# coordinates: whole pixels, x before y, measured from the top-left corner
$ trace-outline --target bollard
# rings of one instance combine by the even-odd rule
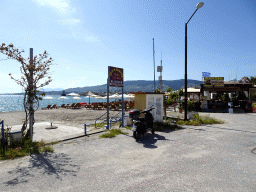
[[[84,124],[84,132],[86,136],[86,124]]]

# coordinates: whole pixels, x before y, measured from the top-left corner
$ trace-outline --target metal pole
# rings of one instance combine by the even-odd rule
[[[154,53],[155,55],[154,46],[154,37],[153,40],[153,56],[154,70],[154,90],[152,91],[155,91],[155,57]]]
[[[184,116],[184,121],[188,120],[187,119],[187,23],[185,23],[185,93],[184,108],[185,106],[184,113],[185,113]]]
[[[124,127],[124,106],[123,93],[123,86],[122,88],[122,127]]]
[[[109,129],[109,79],[107,79],[107,129]]]
[[[198,9],[196,9],[190,18],[186,24],[185,22],[185,97],[184,108],[185,106],[184,113],[185,113],[184,116],[184,121],[188,120],[187,119],[187,25]]]

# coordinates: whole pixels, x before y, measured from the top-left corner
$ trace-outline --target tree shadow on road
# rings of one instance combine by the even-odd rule
[[[34,154],[30,156],[29,162],[27,166],[23,166],[24,162],[19,164],[13,171],[9,171],[8,173],[14,178],[10,180],[3,183],[9,185],[16,185],[20,183],[26,183],[34,177],[35,177],[40,174],[40,178],[45,175],[52,175],[56,178],[61,180],[63,176],[67,175],[76,176],[77,171],[81,168],[77,165],[73,163],[71,158],[66,154],[62,153],[58,154],[44,153],[40,153],[42,154]]]
[[[138,143],[142,143],[145,148],[151,148],[153,149],[158,147],[155,145],[158,140],[170,140],[165,138],[165,137],[155,133],[156,134],[151,134],[147,133],[145,134],[143,135],[145,136],[140,136],[142,137],[137,140]]]

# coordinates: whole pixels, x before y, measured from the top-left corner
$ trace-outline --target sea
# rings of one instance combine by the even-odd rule
[[[22,111],[24,111],[23,103],[24,95],[0,95],[0,112]],[[66,104],[79,103],[84,102],[89,103],[89,98],[85,96],[79,96],[80,99],[72,99],[72,96],[67,96],[66,95],[67,99],[57,99],[61,97],[60,95],[46,95],[54,98],[52,99],[44,99],[41,101],[39,101],[39,109],[46,107],[51,104],[51,105],[56,104],[57,106],[61,106],[62,104]],[[90,103],[97,102],[107,102],[107,99],[97,99],[93,97],[90,97]],[[116,99],[109,99],[110,102],[118,100],[118,98]]]

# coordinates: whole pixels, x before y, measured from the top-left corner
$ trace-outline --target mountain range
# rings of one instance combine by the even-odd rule
[[[52,89],[54,88],[49,88],[41,89],[39,93],[39,95],[43,91],[48,95],[61,95],[63,90],[67,94],[72,92],[80,94],[83,94],[89,91],[97,93],[106,93],[107,91],[107,84],[103,84],[103,85],[92,86],[82,87],[70,88],[66,89],[62,88],[58,88]],[[153,92],[154,90],[154,81],[138,80],[134,80],[136,81],[125,81],[124,84],[124,91],[125,93],[136,92],[140,91],[143,92]],[[163,80],[162,83],[162,90],[165,91],[170,87],[174,90],[184,89],[184,79],[180,79],[178,80]],[[203,81],[188,79],[188,87],[196,87],[194,86],[200,87],[201,82]],[[121,92],[121,88],[115,87],[110,87],[109,90],[111,92]],[[159,80],[155,81],[155,89],[159,88]],[[16,95],[25,94],[23,93],[17,93],[13,94],[4,94],[7,95]]]
[[[137,91],[146,92],[153,92],[154,90],[154,81],[138,80],[134,81],[125,81],[124,84],[124,92],[139,92]],[[92,86],[82,87],[71,88],[67,89],[62,89],[64,90],[66,94],[73,92],[81,94],[89,91],[97,93],[103,93],[107,92],[107,84],[103,84],[103,85]],[[170,87],[174,90],[178,90],[182,88],[184,89],[184,79],[179,79],[181,80],[163,80],[162,83],[162,90],[165,91],[169,87]],[[201,82],[203,81],[188,79],[188,87],[192,87],[196,86],[200,87]],[[45,89],[45,93],[50,95],[51,94],[60,94],[63,92],[58,90],[50,91],[46,91]],[[112,92],[121,92],[121,88],[115,87],[110,87],[109,91]],[[159,81],[155,81],[155,89],[159,88]]]

